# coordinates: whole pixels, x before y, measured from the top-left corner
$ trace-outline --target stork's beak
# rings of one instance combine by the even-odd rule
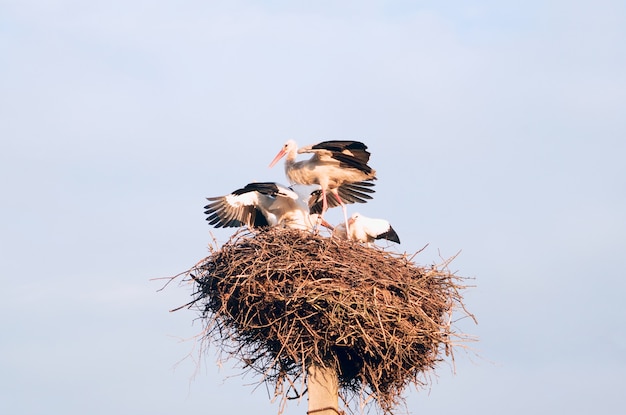
[[[281,149],[272,161],[269,166],[271,168],[286,154],[286,150],[284,148],[282,149]]]
[[[322,218],[320,224],[328,229],[333,230],[334,230],[334,226],[332,225]]]

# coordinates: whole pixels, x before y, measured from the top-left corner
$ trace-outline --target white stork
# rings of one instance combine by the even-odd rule
[[[310,186],[306,193],[302,189],[293,187],[289,188],[274,182],[251,183],[224,196],[206,198],[210,203],[205,206],[205,214],[210,215],[205,219],[216,228],[225,227],[237,227],[246,226],[256,228],[271,226],[283,226],[296,229],[312,230],[316,220],[311,218],[309,204],[315,206],[319,197],[319,187],[314,188],[311,192]],[[330,226],[325,222],[321,222],[325,226]]]
[[[372,181],[376,179],[376,172],[368,164],[370,154],[365,144],[357,141],[326,141],[298,149],[294,140],[288,140],[272,161],[270,167],[274,166],[281,158],[285,156],[285,173],[291,183],[310,184],[317,184],[321,186],[321,205],[311,210],[315,213],[320,213],[321,219],[329,207],[341,205],[343,212],[346,228],[349,229],[347,214],[346,203],[364,203],[372,197],[367,193],[374,193]],[[298,153],[314,153],[310,159],[296,162],[296,158]],[[335,198],[328,198],[328,193],[332,194]]]
[[[344,224],[340,224],[335,227],[333,232],[333,236],[343,239],[350,239],[369,244],[378,239],[386,239],[400,244],[400,240],[397,234],[388,221],[383,219],[370,218],[357,213],[353,213],[348,221],[349,225],[348,232]]]

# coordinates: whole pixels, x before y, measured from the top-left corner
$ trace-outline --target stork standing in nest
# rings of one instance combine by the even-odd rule
[[[364,203],[372,197],[368,194],[374,192],[371,181],[376,180],[376,172],[368,164],[370,155],[365,144],[357,141],[326,141],[298,149],[297,144],[292,140],[288,140],[270,164],[272,168],[281,158],[285,156],[285,172],[288,179],[291,183],[307,184],[316,184],[321,186],[321,201],[322,205],[318,212],[312,209],[312,213],[319,213],[321,219],[328,208],[339,205],[342,207],[346,229],[349,230],[346,203]],[[314,154],[309,160],[296,161],[297,154],[310,153]],[[329,192],[333,197],[328,197]]]

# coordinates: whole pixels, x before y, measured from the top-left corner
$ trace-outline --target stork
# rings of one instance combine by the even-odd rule
[[[368,164],[370,154],[365,144],[357,141],[326,141],[298,149],[294,140],[288,140],[269,165],[273,167],[281,158],[285,156],[285,173],[291,183],[310,184],[318,184],[321,188],[321,206],[316,206],[315,211],[322,218],[327,209],[338,205],[342,207],[346,229],[349,229],[347,214],[346,203],[364,203],[372,197],[367,193],[374,193],[372,181],[376,179],[376,172]],[[296,161],[297,154],[312,153],[312,157],[307,160]],[[328,193],[332,194],[334,198],[328,198]]]
[[[348,221],[350,228],[346,228],[344,224],[340,224],[335,227],[333,232],[333,236],[343,239],[349,239],[368,244],[368,245],[378,239],[386,239],[400,244],[400,240],[397,234],[388,221],[384,219],[369,218],[358,213],[353,213]]]
[[[293,187],[289,188],[275,182],[257,182],[247,184],[245,187],[238,189],[227,195],[207,198],[210,203],[205,206],[208,222],[216,228],[225,227],[235,227],[246,226],[254,228],[273,226],[283,226],[296,229],[311,230],[315,222],[311,217],[309,205],[315,206],[319,197],[319,187],[304,189]],[[323,225],[330,227],[324,220]]]

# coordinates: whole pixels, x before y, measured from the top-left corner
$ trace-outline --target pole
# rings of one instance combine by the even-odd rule
[[[311,363],[307,369],[308,408],[307,415],[341,415],[338,406],[338,378],[337,373],[333,369],[321,366]]]

